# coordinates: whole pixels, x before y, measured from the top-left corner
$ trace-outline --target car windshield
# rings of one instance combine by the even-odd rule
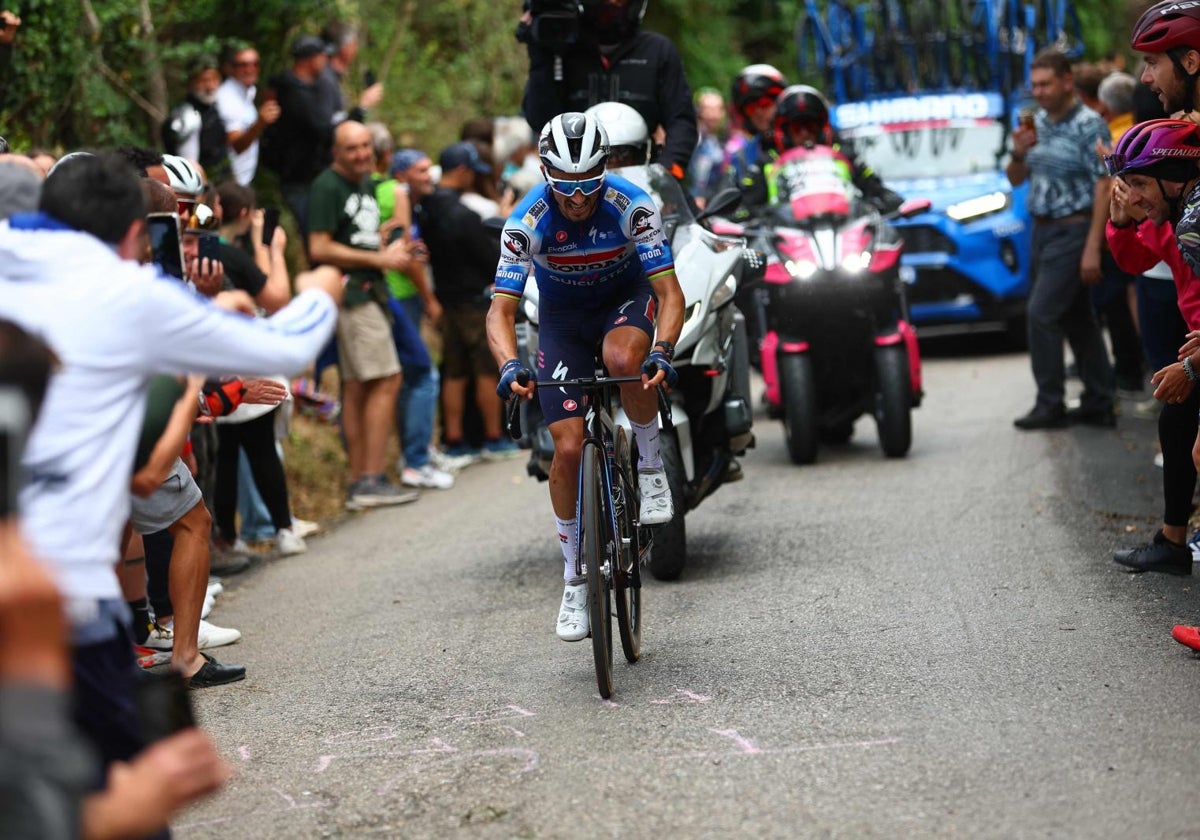
[[[861,161],[887,180],[961,176],[998,170],[999,164],[997,152],[1003,148],[1005,136],[1003,123],[994,119],[966,119],[862,126],[842,132],[841,137],[850,144]]]

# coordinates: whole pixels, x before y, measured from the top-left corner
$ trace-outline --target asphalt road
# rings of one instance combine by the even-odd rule
[[[179,817],[177,837],[821,837],[1200,838],[1200,804],[1195,784],[1200,754],[1200,660],[1168,637],[1172,623],[1200,621],[1200,604],[1190,579],[1123,575],[1108,559],[1111,547],[1147,538],[1159,511],[1152,422],[1123,419],[1119,429],[1020,433],[1010,423],[1033,403],[1026,356],[986,354],[926,360],[926,404],[915,413],[914,449],[904,461],[883,459],[871,420],[861,419],[849,447],[822,451],[818,465],[799,469],[787,461],[780,423],[758,418],[758,447],[744,459],[745,481],[724,488],[688,517],[692,561],[679,583],[648,583],[643,660],[626,666],[618,649],[613,700],[603,703],[596,693],[589,643],[563,644],[553,634],[562,570],[545,488],[524,476],[523,460],[471,467],[452,491],[431,491],[415,505],[353,516],[299,557],[269,562],[231,581],[211,620],[242,629],[244,642],[214,653],[249,666],[246,682],[194,694],[200,716],[237,772],[223,792]]]

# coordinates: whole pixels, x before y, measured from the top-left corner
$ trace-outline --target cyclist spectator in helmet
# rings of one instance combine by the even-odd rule
[[[535,132],[552,118],[567,111],[582,111],[603,101],[620,101],[636,109],[652,132],[661,126],[667,138],[655,159],[682,182],[698,139],[696,116],[691,93],[677,48],[666,36],[639,27],[649,0],[601,0],[584,5],[577,22],[578,37],[557,39],[553,44],[538,20],[532,20],[527,12],[517,30],[518,39],[528,42],[530,68],[521,110]]]
[[[1200,102],[1197,98],[1197,80],[1200,75],[1200,7],[1175,0],[1160,0],[1143,13],[1133,28],[1130,47],[1143,53],[1144,67],[1141,78],[1158,96],[1166,113],[1176,115],[1190,115]]]
[[[190,64],[188,79],[188,93],[184,103],[173,108],[162,127],[162,139],[168,152],[197,162],[208,171],[213,171],[215,180],[221,180],[231,172],[226,129],[217,106],[217,92],[222,80],[216,59],[210,56],[200,56]]]
[[[770,136],[773,131],[776,101],[788,84],[782,73],[773,66],[765,64],[755,64],[746,67],[734,78],[731,91],[731,103],[736,130],[725,147],[725,169],[732,179],[731,183],[738,185],[763,154],[771,148]]]
[[[629,181],[604,169],[610,150],[605,130],[592,115],[570,112],[553,118],[542,130],[538,144],[546,183],[527,194],[504,225],[494,296],[487,318],[488,341],[501,372],[498,391],[503,398],[531,399],[535,386],[517,381],[524,364],[517,358],[515,319],[530,273],[539,291],[538,379],[591,376],[598,343],[609,373],[617,377],[641,375],[641,381],[621,384],[621,402],[631,421],[639,452],[640,522],[646,525],[667,523],[675,513],[659,449],[656,385],[677,380],[670,361],[683,324],[683,299],[659,213],[649,195]],[[550,495],[564,557],[564,593],[557,621],[557,636],[566,641],[578,641],[589,635],[586,582],[575,573],[577,535],[576,486],[584,429],[585,406],[579,388],[543,389],[538,397],[556,448],[550,474]]]
[[[1176,320],[1143,321],[1144,329],[1160,322],[1165,328],[1152,380],[1157,386],[1155,397],[1162,402],[1157,426],[1163,457],[1164,511],[1161,528],[1150,543],[1113,552],[1114,561],[1136,572],[1152,571],[1186,574],[1191,570],[1190,548],[1186,543],[1197,472],[1192,449],[1197,438],[1200,395],[1178,357],[1178,348],[1186,342],[1188,331],[1200,330],[1200,282],[1176,239],[1176,225],[1189,202],[1189,186],[1196,183],[1200,153],[1200,128],[1188,121],[1160,119],[1138,123],[1123,136],[1105,162],[1114,181],[1106,236],[1117,264],[1131,273],[1145,272],[1161,260],[1169,267],[1177,295]]]
[[[786,88],[777,99],[771,132],[760,134],[761,142],[770,144],[764,158],[750,169],[739,185],[743,193],[743,206],[748,209],[768,204],[769,185],[778,157],[789,149],[807,145],[828,145],[845,159],[850,168],[851,179],[866,201],[882,212],[891,212],[902,204],[903,198],[886,187],[874,171],[860,162],[849,147],[841,144],[829,121],[829,106],[824,96],[815,88],[805,85],[794,85]]]

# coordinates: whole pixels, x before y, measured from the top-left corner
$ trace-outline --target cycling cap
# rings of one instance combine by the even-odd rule
[[[591,107],[584,113],[594,117],[603,129],[608,138],[611,154],[616,156],[620,155],[623,160],[633,160],[639,165],[647,162],[650,152],[650,141],[649,132],[645,121],[635,109],[625,104],[616,102],[604,102]]]
[[[1149,7],[1139,18],[1132,31],[1130,42],[1131,48],[1144,52],[1163,53],[1178,47],[1200,50],[1200,4],[1191,0],[1163,0]]]
[[[765,64],[756,64],[745,67],[734,79],[732,85],[731,99],[735,109],[741,116],[746,117],[745,109],[750,105],[767,100],[774,102],[787,85],[787,81],[781,72],[773,66]]]
[[[188,160],[180,156],[169,154],[163,154],[163,167],[167,174],[170,186],[178,196],[199,197],[204,190],[204,180],[195,166]]]
[[[581,174],[605,165],[609,152],[609,141],[604,129],[594,116],[578,112],[568,112],[552,118],[543,128],[539,138],[538,150],[540,159],[545,167],[573,174]]]
[[[1105,164],[1111,175],[1139,174],[1170,181],[1188,181],[1200,174],[1196,164],[1200,161],[1200,126],[1189,121],[1170,119],[1156,119],[1137,124],[1126,132],[1118,142],[1112,154],[1105,156]]]

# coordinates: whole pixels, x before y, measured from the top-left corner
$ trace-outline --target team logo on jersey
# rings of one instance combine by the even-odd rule
[[[537,221],[544,215],[548,208],[548,206],[545,200],[540,199],[532,205],[522,220],[525,225],[529,227],[535,227]]]
[[[568,399],[564,401],[562,405],[564,409],[569,412],[574,412],[578,407],[578,403],[572,399]]]
[[[569,273],[596,271],[616,266],[626,258],[626,246],[621,245],[611,249],[571,255],[548,255],[546,259],[547,267],[556,272]]]
[[[614,321],[614,326],[620,325],[628,321],[628,317],[623,315],[619,317]]]
[[[561,243],[567,240],[568,236],[567,232],[563,230],[559,230],[556,234],[556,241]]]
[[[649,209],[642,207],[638,207],[631,215],[630,222],[631,236],[636,237],[651,230],[653,226],[653,213]]]
[[[631,200],[625,195],[617,190],[616,188],[610,187],[605,194],[605,199],[616,206],[622,214],[627,211]]]
[[[518,258],[523,257],[529,252],[530,246],[530,241],[527,235],[523,231],[509,228],[505,230],[503,243],[505,248],[509,253]]]

